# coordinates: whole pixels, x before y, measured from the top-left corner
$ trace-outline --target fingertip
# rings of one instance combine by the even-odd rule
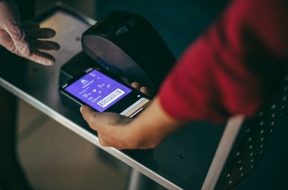
[[[59,44],[55,42],[47,41],[46,42],[42,41],[41,44],[42,42],[42,49],[45,50],[50,51],[48,50],[54,51],[52,50],[57,51],[61,48]],[[40,43],[38,48],[41,49],[41,46]]]
[[[87,106],[83,105],[80,107],[80,111],[85,121],[86,119],[87,123],[90,123],[91,117],[90,118],[91,114],[89,114],[93,111]]]
[[[80,111],[82,114],[90,111],[90,108],[88,106],[84,105],[83,104],[80,108]]]
[[[47,60],[43,62],[44,65],[49,66],[53,66],[55,64],[55,60]]]
[[[87,106],[83,105],[80,107],[80,110],[81,114],[85,114],[85,113],[87,110]]]
[[[141,87],[140,90],[142,93],[147,94],[148,94],[148,88],[146,87]]]
[[[54,37],[56,35],[56,31],[54,29],[50,29],[50,33],[51,37]]]
[[[138,89],[140,88],[140,84],[137,82],[132,82],[131,85],[133,88]]]
[[[47,35],[47,37],[53,38],[52,37],[56,36],[56,31],[54,29],[48,28],[46,29]]]
[[[48,66],[53,66],[56,62],[55,58],[52,56],[47,57],[45,58],[46,57],[41,57],[39,61],[39,63],[43,63],[41,64]]]
[[[55,62],[54,60],[41,60],[37,61],[34,62],[36,62],[46,66],[52,66],[56,63]]]
[[[60,44],[56,43],[55,44],[55,50],[60,50],[61,47]]]

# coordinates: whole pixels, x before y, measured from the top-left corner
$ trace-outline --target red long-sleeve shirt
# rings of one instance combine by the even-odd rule
[[[233,0],[230,4],[222,16],[215,22],[211,28],[186,50],[179,62],[166,79],[160,90],[159,94],[161,105],[168,114],[175,118],[183,120],[202,120],[223,121],[232,115],[241,113],[251,117],[259,108],[262,104],[269,89],[268,81],[274,77],[273,72],[273,65],[281,64],[288,60],[288,0]]]

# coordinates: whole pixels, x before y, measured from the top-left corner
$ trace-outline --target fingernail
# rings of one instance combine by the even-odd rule
[[[45,61],[47,62],[42,63],[47,66],[51,66],[55,64],[55,62],[49,61]]]
[[[51,38],[55,36],[56,35],[56,31],[52,29],[49,29],[48,35],[50,36],[48,37],[52,37]]]
[[[48,65],[46,66],[51,66],[55,64],[55,60],[50,60],[48,59],[44,61],[44,64]]]
[[[56,46],[56,50],[59,50],[61,47],[58,43]]]

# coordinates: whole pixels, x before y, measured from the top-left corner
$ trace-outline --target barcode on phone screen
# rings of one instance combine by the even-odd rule
[[[115,90],[100,101],[97,104],[102,107],[105,108],[107,106],[119,97],[125,93],[125,92],[118,88],[118,89]]]

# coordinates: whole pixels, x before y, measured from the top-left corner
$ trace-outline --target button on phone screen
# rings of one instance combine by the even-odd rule
[[[121,99],[130,93],[132,90],[118,82],[103,74],[96,70],[92,70],[84,76],[79,79],[65,88],[65,90],[79,99],[95,109],[100,112],[103,112]]]

